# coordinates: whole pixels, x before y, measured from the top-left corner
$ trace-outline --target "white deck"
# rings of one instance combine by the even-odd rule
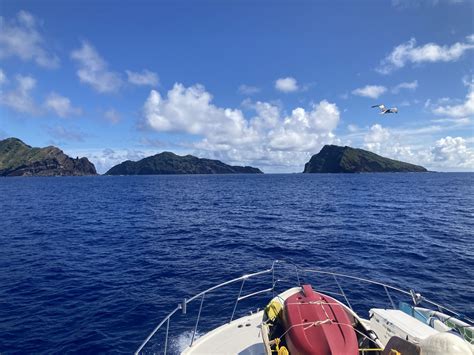
[[[253,355],[262,355],[266,354],[261,332],[261,325],[263,317],[263,310],[254,314],[240,318],[219,327],[199,338],[192,346],[185,349],[181,355],[200,354],[230,354]]]
[[[438,331],[417,319],[399,310],[387,309],[371,309],[370,312],[371,315],[370,322],[372,328],[382,342],[385,347],[393,335],[410,341],[418,345],[422,340],[438,333]]]

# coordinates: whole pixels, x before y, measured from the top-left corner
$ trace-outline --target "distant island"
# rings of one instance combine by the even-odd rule
[[[395,160],[380,156],[372,152],[361,149],[353,148],[347,146],[325,145],[318,154],[312,156],[309,162],[305,164],[304,173],[352,173],[375,172],[428,172],[424,167]]]
[[[43,148],[35,148],[28,145],[19,139],[15,138],[8,138],[0,141],[0,176],[74,176],[97,175],[95,167],[87,158],[81,158],[73,159],[62,152],[58,147],[50,146]]]
[[[143,159],[136,162],[128,160],[113,167],[104,174],[107,175],[147,175],[170,174],[260,174],[264,173],[260,169],[248,166],[230,166],[218,160],[205,159],[196,157],[191,155],[181,156],[175,154],[171,152],[163,152]]]
[[[71,158],[58,148],[53,146],[38,148],[32,147],[17,138],[8,138],[0,141],[0,176],[74,176],[97,175],[95,167],[87,158]],[[136,161],[127,160],[109,169],[104,175],[143,175],[188,174],[264,174],[260,169],[249,166],[232,166],[216,160],[201,158],[191,155],[180,156],[170,152],[164,152]],[[424,167],[383,157],[372,152],[347,146],[325,145],[318,154],[313,155],[305,165],[303,173],[352,173],[375,172],[428,172]]]

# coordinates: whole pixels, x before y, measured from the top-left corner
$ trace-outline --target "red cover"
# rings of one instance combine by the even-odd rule
[[[285,336],[286,342],[291,355],[303,354],[326,355],[326,354],[341,355],[358,354],[358,343],[356,334],[346,310],[334,299],[325,295],[315,292],[310,285],[304,285],[302,291],[291,296],[285,301],[284,312],[284,320],[286,329],[290,329]],[[313,322],[326,322],[321,324],[309,324]],[[305,322],[307,325],[300,325]]]

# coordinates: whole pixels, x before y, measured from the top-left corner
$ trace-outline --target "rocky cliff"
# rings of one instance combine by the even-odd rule
[[[35,148],[28,145],[16,138],[8,138],[4,140],[0,140],[0,176],[71,176],[96,175],[96,171],[94,165],[86,158],[71,158],[65,154],[58,147],[50,146],[43,148]]]

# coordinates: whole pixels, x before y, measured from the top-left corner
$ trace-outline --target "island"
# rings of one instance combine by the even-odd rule
[[[4,176],[8,177],[15,176],[74,176],[97,175],[95,167],[87,158],[78,158],[74,159],[70,157],[57,147],[51,146],[43,148],[35,148],[26,144],[18,138],[8,138],[0,141],[0,176]]]
[[[428,172],[424,167],[391,159],[383,157],[367,150],[359,149],[346,146],[325,145],[318,154],[313,155],[308,163],[305,164],[303,173],[353,173],[376,172]]]
[[[113,167],[104,175],[147,175],[170,174],[260,174],[264,173],[260,169],[248,166],[230,166],[218,160],[205,159],[196,157],[191,155],[181,156],[175,154],[171,152],[164,152],[148,157],[136,162],[128,160]]]
[[[170,152],[164,152],[143,159],[136,162],[128,160],[113,167],[104,175],[144,175],[189,174],[263,174],[262,170],[249,166],[234,166],[228,165],[218,160],[206,159],[196,157],[192,155],[181,156]]]

